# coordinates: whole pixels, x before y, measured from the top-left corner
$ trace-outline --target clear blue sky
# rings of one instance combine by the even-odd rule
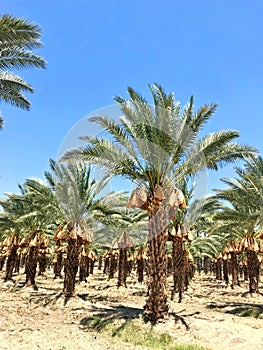
[[[17,183],[23,183],[27,177],[43,177],[43,172],[48,169],[48,158],[55,159],[65,136],[78,121],[91,112],[112,104],[112,98],[116,95],[126,96],[126,88],[130,85],[148,97],[147,83],[160,82],[168,92],[174,91],[177,99],[184,105],[188,102],[190,95],[194,95],[196,108],[205,103],[214,102],[219,104],[218,111],[207,125],[205,133],[225,128],[240,130],[240,142],[253,145],[262,153],[263,145],[262,131],[263,53],[263,2],[259,0],[153,0],[149,1],[137,0],[130,1],[120,0],[10,0],[0,4],[0,12],[22,17],[39,24],[43,31],[42,41],[45,47],[38,52],[49,62],[46,70],[21,71],[20,75],[30,82],[35,89],[35,93],[28,96],[32,103],[32,107],[29,113],[1,103],[0,108],[6,122],[4,128],[0,133],[0,198],[6,192],[18,192]],[[225,169],[216,174],[209,174],[209,187],[219,187],[219,177],[231,175],[230,169]]]

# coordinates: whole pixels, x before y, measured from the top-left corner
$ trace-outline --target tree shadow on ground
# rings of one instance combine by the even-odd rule
[[[89,329],[91,328],[95,330],[99,331],[105,328],[109,324],[113,323],[117,319],[123,319],[126,324],[129,320],[138,318],[142,314],[143,310],[142,308],[129,307],[120,305],[107,308],[96,307],[94,304],[91,309],[94,314],[90,317],[85,317],[81,319],[80,324],[83,329]]]
[[[93,303],[96,302],[118,302],[119,298],[118,297],[110,296],[106,296],[96,295],[98,296],[91,295],[87,293],[80,293],[82,294],[77,294],[78,297],[85,301],[89,301]]]
[[[99,331],[105,328],[108,324],[112,323],[117,319],[125,321],[122,326],[116,330],[116,332],[120,331],[128,322],[141,316],[143,319],[143,308],[139,308],[120,305],[102,308],[95,305],[93,305],[90,310],[90,311],[95,313],[92,316],[81,319],[80,324],[83,329],[93,329]],[[174,312],[169,312],[169,316],[173,318],[176,322],[180,321],[185,327],[187,331],[190,329],[183,316],[180,316]]]
[[[246,317],[263,318],[263,305],[261,304],[249,303],[229,302],[219,303],[214,302],[209,304],[208,303],[207,308],[222,312],[223,313]]]

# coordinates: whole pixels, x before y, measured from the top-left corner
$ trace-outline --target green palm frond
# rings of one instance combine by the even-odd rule
[[[222,166],[226,164],[235,162],[237,159],[249,157],[256,154],[255,148],[248,146],[232,142],[230,142],[240,134],[238,132],[234,131],[223,130],[218,132],[212,133],[205,137],[194,145],[188,151],[186,158],[180,167],[177,168],[174,176],[185,176],[193,174],[203,169],[209,169],[218,170],[219,166]]]
[[[252,157],[251,159],[246,161],[243,169],[237,168],[235,169],[238,177],[233,179],[221,179],[228,187],[222,190],[215,190],[217,197],[221,200],[225,201],[226,205],[216,214],[215,218],[221,222],[221,227],[235,232],[237,231],[241,237],[247,234],[256,234],[263,225],[263,214],[262,210],[263,204],[263,163],[261,157]]]
[[[42,32],[39,26],[21,18],[16,17],[6,14],[0,17],[0,48],[3,44],[6,45],[12,45],[14,44],[18,47],[24,47],[30,49],[42,47],[42,43],[41,43],[40,39]]]
[[[87,146],[66,153],[62,159],[63,163],[75,160],[85,161],[102,167],[109,173],[125,177],[151,190],[158,184],[165,186],[174,186],[183,181],[189,176],[193,176],[200,171],[208,168],[217,170],[221,166],[252,155],[257,151],[251,147],[237,144],[233,142],[239,135],[238,131],[226,130],[212,133],[200,140],[198,133],[206,122],[213,114],[217,107],[214,103],[205,105],[194,112],[193,107],[193,98],[191,97],[188,105],[181,110],[180,104],[175,101],[173,93],[167,95],[161,85],[155,84],[150,87],[153,100],[153,107],[137,92],[132,88],[128,87],[129,100],[119,96],[114,99],[120,106],[123,115],[118,121],[114,121],[104,116],[91,117],[91,121],[101,126],[107,132],[101,137],[88,136],[83,139],[87,142]]]
[[[11,73],[1,72],[0,73],[0,100],[23,109],[28,110],[30,107],[30,101],[23,95],[23,91],[26,91],[33,92],[33,88],[25,81],[21,78]]]
[[[214,103],[210,103],[212,104],[207,104],[201,107],[194,115],[191,119],[189,125],[191,130],[195,133],[196,133],[200,132],[202,128],[205,124],[213,115],[215,113],[218,106]]]
[[[32,68],[33,67],[45,69],[46,67],[46,63],[44,59],[42,57],[22,48],[10,47],[5,47],[7,48],[0,49],[0,68],[1,70],[18,69]]]
[[[0,17],[0,102],[4,102],[28,111],[30,107],[30,102],[23,93],[28,92],[33,93],[33,88],[25,80],[9,71],[13,69],[22,69],[35,67],[44,69],[46,66],[46,61],[40,56],[32,52],[31,49],[42,47],[42,44],[40,40],[41,32],[40,27],[23,19],[9,15],[4,15]],[[3,120],[0,116],[0,129],[3,125]]]
[[[9,90],[20,91],[31,92],[31,94],[34,90],[33,89],[25,80],[18,76],[12,73],[8,72],[0,72],[0,86],[1,90]]]

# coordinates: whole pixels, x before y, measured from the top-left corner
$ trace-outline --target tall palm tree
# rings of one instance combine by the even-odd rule
[[[104,116],[94,117],[90,120],[102,127],[108,132],[108,137],[86,136],[87,146],[69,152],[64,155],[63,160],[67,161],[76,159],[89,162],[104,167],[109,173],[127,178],[139,185],[129,202],[129,206],[142,208],[147,211],[149,220],[148,233],[148,297],[144,310],[145,319],[150,320],[153,324],[167,316],[168,310],[166,287],[166,265],[167,261],[166,244],[168,235],[167,228],[169,220],[168,212],[181,204],[175,187],[179,182],[205,168],[218,169],[218,166],[226,164],[254,153],[254,149],[231,142],[239,136],[239,132],[226,130],[213,133],[199,140],[198,137],[199,133],[206,121],[213,115],[217,106],[213,104],[205,105],[195,112],[192,96],[188,105],[181,110],[180,104],[175,101],[173,93],[167,95],[161,86],[154,84],[153,86],[149,86],[153,100],[153,107],[138,93],[132,88],[128,87],[129,101],[122,97],[116,97],[115,101],[120,105],[123,116],[117,122]]]
[[[13,73],[12,70],[31,68],[46,68],[46,63],[42,57],[32,52],[32,49],[41,48],[42,44],[40,40],[41,34],[41,30],[39,26],[20,18],[9,15],[4,15],[0,17],[0,102],[5,102],[23,109],[28,110],[30,107],[30,101],[25,97],[24,93],[29,92],[33,92],[32,86],[18,75]],[[0,115],[0,129],[3,124],[3,119]]]

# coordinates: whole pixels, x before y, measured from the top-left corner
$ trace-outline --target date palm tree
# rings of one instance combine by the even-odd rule
[[[109,173],[127,178],[136,183],[138,187],[129,202],[129,206],[139,207],[147,211],[149,220],[148,231],[148,297],[144,309],[144,318],[154,324],[168,315],[168,306],[166,288],[166,269],[167,261],[166,244],[168,233],[169,211],[180,205],[177,197],[176,185],[187,177],[207,168],[217,170],[219,166],[229,163],[254,153],[255,149],[232,142],[240,135],[237,131],[226,130],[213,133],[199,139],[199,133],[205,123],[213,114],[217,107],[214,103],[205,105],[195,112],[193,97],[185,108],[181,109],[180,104],[175,101],[174,94],[166,94],[163,88],[157,84],[149,86],[153,100],[153,106],[149,105],[145,99],[131,87],[128,88],[129,101],[122,97],[116,97],[115,101],[119,104],[123,115],[118,121],[102,116],[92,117],[91,121],[101,126],[109,135],[100,137],[91,135],[86,137],[87,145],[66,153],[63,158],[64,161],[82,160],[101,166]]]
[[[99,194],[107,184],[109,177],[96,181],[91,179],[91,169],[84,164],[70,165],[68,166],[62,165],[50,159],[51,172],[46,172],[45,175],[48,183],[44,183],[38,180],[30,179],[26,180],[26,185],[35,203],[41,204],[43,212],[50,213],[50,220],[57,222],[57,229],[54,236],[57,245],[61,245],[63,240],[66,244],[67,250],[67,257],[65,263],[65,272],[63,293],[67,299],[74,295],[75,289],[76,276],[78,268],[78,260],[82,244],[91,243],[93,239],[91,231],[93,227],[96,213],[104,212],[106,208],[103,203],[103,199]]]
[[[41,34],[41,30],[39,26],[20,18],[9,15],[4,15],[0,17],[0,102],[5,102],[23,109],[28,110],[30,107],[30,102],[24,94],[28,92],[33,93],[33,88],[29,83],[16,74],[12,72],[12,70],[32,68],[46,68],[46,63],[43,58],[32,51],[34,49],[43,47],[40,40]],[[0,115],[0,129],[3,124],[3,119]]]
[[[186,208],[177,210],[175,217],[170,223],[169,238],[172,243],[173,276],[174,282],[171,298],[173,300],[175,292],[179,294],[179,298],[178,302],[181,302],[183,293],[185,289],[185,285],[188,285],[188,277],[186,273],[189,264],[187,259],[185,258],[190,251],[194,257],[203,257],[208,243],[211,239],[210,237],[206,240],[200,240],[200,233],[205,230],[207,235],[214,225],[212,217],[220,207],[218,199],[209,195],[198,199],[193,199],[194,187],[191,187],[189,191],[186,185],[185,185],[183,190],[188,199],[188,204]],[[201,243],[200,248],[196,242],[196,241]],[[195,248],[199,248],[198,255]]]
[[[7,236],[9,237],[8,252],[5,280],[11,280],[16,262],[19,258],[17,254],[19,246],[25,248],[26,264],[25,263],[26,271],[26,285],[32,285],[33,289],[37,289],[35,279],[39,248],[42,248],[42,252],[48,247],[43,243],[49,241],[44,239],[48,238],[44,234],[50,235],[55,226],[49,223],[49,217],[47,212],[42,211],[42,207],[37,205],[29,194],[25,185],[20,186],[21,194],[16,194],[8,193],[6,199],[1,199],[0,204],[4,210],[0,216],[0,227],[1,231],[5,231]]]
[[[259,272],[260,263],[257,256],[259,251],[261,251],[261,244],[260,240],[263,222],[263,161],[261,157],[255,157],[246,162],[243,169],[239,168],[235,169],[238,177],[234,179],[224,179],[222,180],[228,187],[222,190],[216,190],[217,196],[228,203],[214,218],[221,221],[221,228],[232,233],[235,237],[237,243],[233,244],[228,244],[231,248],[239,252],[246,252],[247,258],[249,281],[249,292],[252,293],[258,292]]]

